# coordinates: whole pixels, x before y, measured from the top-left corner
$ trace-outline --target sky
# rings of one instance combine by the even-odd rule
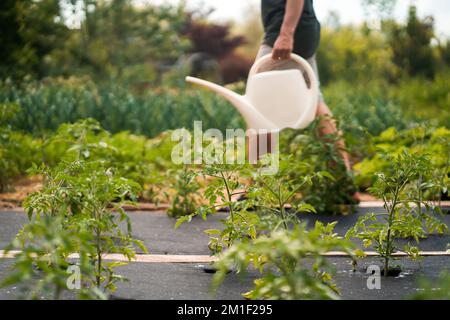
[[[398,0],[394,14],[395,18],[399,21],[405,21],[408,10],[408,6],[412,3],[416,5],[418,9],[418,13],[421,17],[429,15],[434,16],[437,36],[450,37],[450,0]],[[244,13],[246,8],[250,5],[254,5],[259,6],[261,0],[185,0],[188,7],[194,8],[198,6],[202,7],[206,6],[216,9],[210,18],[214,20],[221,21],[237,20],[238,21],[245,19]],[[359,23],[365,20],[366,16],[359,0],[314,0],[314,6],[319,20],[324,21],[330,11],[335,11],[339,14],[341,23],[345,24],[350,23]],[[158,3],[177,3],[182,0],[139,0],[143,2]]]

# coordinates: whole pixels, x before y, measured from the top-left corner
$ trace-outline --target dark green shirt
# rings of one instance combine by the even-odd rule
[[[294,53],[298,54],[306,59],[314,55],[320,42],[320,24],[316,17],[313,6],[313,0],[305,0],[302,14],[294,36]],[[261,6],[262,18],[265,34],[264,39],[264,43],[272,47],[279,35],[285,13],[286,4],[286,0],[261,0]]]

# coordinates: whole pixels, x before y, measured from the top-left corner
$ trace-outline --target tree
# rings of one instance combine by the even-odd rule
[[[434,36],[434,21],[432,17],[427,17],[424,19],[419,19],[417,15],[417,10],[415,6],[410,6],[409,11],[408,20],[406,26],[393,25],[390,35],[389,43],[393,53],[393,62],[405,73],[410,76],[416,76],[420,75],[429,78],[433,78],[435,74],[435,60],[433,54],[433,49],[431,45],[431,41]]]
[[[69,56],[69,62],[64,55],[57,59],[59,64],[57,70],[67,70],[67,73],[87,73],[97,78],[109,78],[133,81],[153,81],[162,65],[173,63],[189,46],[189,42],[180,33],[181,28],[185,25],[186,16],[184,6],[155,5],[135,6],[132,0],[118,0],[104,1],[78,0],[83,4],[76,6],[83,11],[77,14],[83,17],[79,28],[73,30],[71,37],[66,44],[66,52]]]
[[[187,36],[192,44],[190,52],[196,54],[201,53],[201,60],[190,69],[202,69],[201,71],[208,69],[208,66],[212,64],[212,61],[217,61],[219,65],[222,80],[226,83],[235,82],[246,78],[249,70],[253,62],[241,54],[237,53],[236,49],[246,43],[246,39],[242,35],[233,36],[231,32],[231,26],[212,23],[202,19],[195,18],[195,13],[191,13],[185,27],[183,34]],[[197,70],[191,70],[191,74],[198,76],[205,76]],[[207,73],[207,77],[211,80],[219,81],[218,79],[212,78]]]
[[[441,60],[441,61],[446,67],[450,66],[450,40],[448,39],[444,42],[446,43],[441,43],[439,46],[439,52]]]
[[[61,15],[59,0],[42,0],[38,1],[30,0],[5,0],[0,2],[0,27],[2,31],[0,34],[0,41],[2,48],[0,55],[0,76],[5,77],[20,78],[28,74],[33,75],[41,76],[45,74],[46,68],[43,62],[50,53],[57,48],[62,46],[68,34],[68,29],[64,24]]]
[[[365,32],[364,27],[348,26],[341,26],[337,29],[331,28],[324,26],[321,33],[321,43],[317,52],[317,56],[320,79],[322,84],[326,85],[333,81],[344,80],[353,83],[364,81],[370,76],[371,79],[385,78],[390,67],[391,53],[386,48],[386,43],[382,35],[379,31]]]

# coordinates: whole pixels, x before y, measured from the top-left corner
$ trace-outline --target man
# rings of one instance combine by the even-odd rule
[[[318,80],[319,78],[315,55],[317,49],[320,41],[320,24],[316,17],[313,6],[313,0],[262,0],[261,6],[262,18],[265,33],[263,43],[259,51],[257,59],[272,52],[273,63],[269,68],[277,69],[289,68],[289,60],[292,52],[301,56],[309,62],[315,73]],[[335,122],[331,118],[332,114],[325,102],[322,93],[320,93],[316,116],[322,116],[321,125],[321,131],[322,135],[326,135],[333,134],[341,136],[341,133],[337,130]],[[344,141],[341,139],[338,143],[343,160],[348,172],[352,171],[348,153],[344,151],[345,147]],[[354,197],[358,197],[357,193]]]

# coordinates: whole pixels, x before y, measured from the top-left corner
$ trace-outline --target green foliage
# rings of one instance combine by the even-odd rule
[[[49,69],[50,75],[73,74],[90,75],[97,79],[114,79],[136,84],[158,80],[159,74],[167,63],[172,63],[189,48],[189,42],[180,34],[187,17],[183,6],[162,5],[158,6],[147,4],[138,8],[129,0],[97,1],[83,0],[84,7],[72,6],[76,13],[86,17],[81,22],[80,28],[72,29],[69,36],[62,49],[51,56],[52,62]]]
[[[332,176],[334,179],[313,179],[311,184],[305,184],[301,190],[302,198],[305,202],[310,204],[319,212],[332,214],[347,213],[348,211],[346,204],[351,204],[356,201],[351,197],[357,190],[351,177],[345,168],[341,154],[342,149],[338,144],[339,137],[336,135],[328,135],[322,136],[320,132],[321,119],[316,119],[310,127],[305,131],[295,131],[287,132],[281,141],[282,153],[293,155],[292,161],[299,161],[308,165],[290,173],[292,179],[301,180],[303,176],[309,173],[328,173],[327,176]]]
[[[366,7],[366,22],[358,26],[340,25],[338,16],[331,16],[331,23],[323,25],[321,36],[321,44],[317,52],[321,82],[326,85],[343,80],[354,86],[364,83],[366,88],[370,88],[366,82],[385,80],[397,84],[410,78],[427,79],[432,79],[439,67],[448,67],[446,45],[436,46],[431,42],[439,37],[435,36],[433,17],[419,18],[416,6],[411,5],[408,10],[408,17],[405,24],[395,21],[391,14],[396,1],[388,0],[364,0]],[[379,28],[374,23],[377,19],[379,23]]]
[[[420,75],[432,79],[435,74],[435,69],[436,65],[431,42],[434,36],[434,23],[433,19],[429,17],[422,20],[417,17],[417,8],[411,5],[409,8],[408,20],[406,26],[402,26],[394,25],[391,30],[389,43],[393,53],[393,61],[402,74],[406,74],[410,76],[415,76]]]
[[[69,275],[68,268],[72,266],[79,268],[82,279],[81,286],[77,293],[78,299],[105,299],[106,297],[103,292],[93,285],[94,274],[94,266],[89,259],[89,255],[94,254],[89,242],[93,236],[84,230],[79,230],[75,228],[63,228],[64,217],[59,215],[37,217],[22,228],[17,236],[7,248],[6,252],[14,248],[21,248],[21,252],[16,254],[11,273],[0,283],[1,287],[6,287],[18,285],[23,299],[43,299],[47,298],[60,299],[63,292],[68,289],[67,284]],[[71,252],[79,252],[78,261],[75,265],[68,259]]]
[[[406,118],[399,103],[394,99],[390,99],[386,96],[385,91],[391,89],[386,83],[374,81],[371,85],[357,86],[342,81],[338,81],[331,86],[325,88],[324,92],[327,101],[332,109],[333,114],[338,121],[341,130],[342,130],[346,145],[355,162],[359,162],[369,155],[373,152],[372,140],[372,136],[378,135],[390,127],[394,127],[400,130],[405,128],[409,125],[410,119]]]
[[[154,137],[167,130],[182,128],[192,129],[194,121],[202,120],[204,127],[222,129],[243,127],[243,123],[236,110],[229,105],[226,101],[207,92],[199,92],[191,90],[163,89],[146,90],[143,94],[134,93],[130,90],[116,84],[96,84],[85,79],[73,79],[65,81],[50,81],[44,84],[32,83],[17,86],[5,81],[0,84],[0,102],[15,102],[21,106],[21,110],[12,123],[13,128],[25,131],[37,136],[56,130],[61,124],[72,123],[82,119],[91,118],[96,119],[104,129],[112,133],[117,133],[123,131],[129,131],[134,134],[143,135]]]
[[[51,0],[30,1],[28,0],[6,0],[1,2],[0,7],[0,27],[2,30],[0,37],[0,42],[3,48],[0,54],[0,77],[18,79],[28,75],[38,76],[40,77],[46,74],[48,58],[51,53],[60,49],[63,45],[67,37],[69,30],[65,25],[61,15],[59,1]]]
[[[307,230],[304,224],[296,225],[292,231],[281,229],[259,237],[254,240],[243,241],[234,245],[222,254],[215,266],[219,269],[213,280],[213,286],[216,290],[230,269],[235,268],[242,273],[246,271],[248,267],[252,266],[263,274],[262,278],[255,280],[255,289],[243,295],[247,298],[254,299],[291,300],[306,299],[338,299],[338,289],[331,279],[330,268],[322,254],[332,250],[341,250],[349,252],[350,244],[335,234],[333,230],[336,223],[324,225],[318,221],[313,229]]]
[[[158,190],[166,181],[168,175],[165,171],[176,166],[171,161],[171,150],[173,143],[170,138],[170,131],[152,139],[123,132],[112,135],[101,127],[98,122],[92,119],[85,119],[72,124],[62,124],[57,132],[46,140],[44,151],[45,157],[44,162],[52,167],[63,159],[70,161],[80,159],[101,161],[107,165],[115,168],[120,175],[139,183],[143,189],[141,196],[155,202],[161,200],[157,194]]]
[[[442,272],[440,276],[436,279],[432,281],[423,278],[419,280],[420,290],[418,293],[411,296],[410,299],[419,300],[450,300],[450,275],[448,271]]]
[[[391,99],[397,102],[407,120],[411,121],[429,122],[436,123],[436,125],[445,126],[450,129],[450,110],[448,107],[450,104],[450,97],[448,93],[450,90],[450,84],[448,80],[450,72],[444,67],[440,72],[436,74],[433,80],[418,78],[405,78],[394,86],[390,86],[387,90]]]
[[[147,139],[131,135],[125,132],[120,133],[114,136],[102,128],[98,122],[92,119],[85,119],[72,124],[64,124],[59,127],[55,134],[51,136],[46,140],[44,152],[46,157],[44,162],[50,165],[54,165],[58,163],[63,159],[67,161],[80,160],[100,160],[110,166],[114,167],[124,176],[135,180],[143,184],[145,177],[148,173],[149,167],[144,162]]]
[[[176,227],[198,215],[205,219],[210,214],[215,214],[217,210],[226,208],[229,213],[228,217],[222,220],[223,230],[207,230],[206,233],[210,235],[209,247],[213,254],[218,254],[235,243],[245,239],[255,239],[259,232],[276,230],[280,228],[288,229],[291,224],[296,225],[299,221],[297,216],[298,212],[315,212],[315,208],[304,201],[300,194],[306,185],[311,184],[315,181],[334,178],[327,172],[315,172],[308,174],[311,168],[307,164],[294,161],[293,157],[282,155],[280,159],[277,173],[270,175],[265,174],[261,167],[266,159],[261,159],[260,163],[256,166],[233,164],[210,164],[195,172],[190,172],[190,177],[201,174],[208,182],[203,193],[209,203],[198,208],[193,214],[181,217],[177,222]]]
[[[1,42],[5,46],[1,56],[0,73],[1,78],[11,77],[17,79],[30,75],[42,78],[46,76],[89,75],[97,79],[114,78],[133,83],[156,80],[164,63],[176,61],[189,47],[189,42],[181,33],[186,22],[187,16],[184,6],[156,5],[147,4],[138,8],[129,0],[98,1],[88,0],[72,0],[8,1],[1,3],[1,17],[2,29]]]
[[[109,135],[98,123],[98,122],[92,119],[85,119],[72,124],[64,124],[59,127],[55,134],[46,141],[46,147],[50,154],[49,159],[45,162],[57,164],[63,158],[67,160],[90,159],[101,159],[107,161],[111,156],[115,150],[105,142]]]
[[[246,171],[247,165],[231,164],[218,164],[213,162],[195,173],[209,179],[208,183],[203,193],[204,197],[208,200],[208,204],[201,206],[192,214],[179,218],[175,226],[176,228],[183,223],[189,221],[194,217],[199,215],[206,220],[207,215],[216,213],[221,208],[227,208],[229,212],[228,216],[222,220],[223,230],[207,230],[206,233],[210,235],[210,241],[208,246],[213,254],[217,254],[228,248],[235,242],[248,237],[254,239],[257,235],[258,215],[254,212],[249,211],[247,201],[236,201],[235,197],[241,195],[246,187],[241,180]]]
[[[382,79],[387,76],[392,65],[390,62],[391,58],[390,51],[386,49],[386,45],[383,34],[375,32],[368,33],[363,27],[343,26],[339,26],[335,29],[324,27],[321,32],[321,43],[317,53],[317,58],[321,83],[326,86],[336,81],[340,81],[344,80],[354,85],[370,79]]]
[[[382,154],[387,154],[394,157],[405,150],[411,153],[419,153],[428,155],[431,167],[428,180],[432,180],[436,188],[429,188],[424,195],[425,199],[432,200],[439,200],[442,194],[448,193],[450,167],[449,163],[450,155],[450,132],[447,128],[443,127],[436,128],[432,126],[422,125],[409,129],[398,131],[394,128],[389,128],[378,136],[373,138],[373,149],[369,157],[354,166],[354,168],[358,173],[356,177],[356,183],[363,189],[367,188],[373,184],[375,175],[378,172],[388,170],[390,163],[388,159],[382,156]]]
[[[391,20],[390,13],[395,1],[363,0],[368,9],[367,15],[381,14],[380,28],[373,28],[366,22],[359,27],[340,25],[337,18],[330,26],[324,25],[321,35],[322,39],[317,54],[320,77],[325,100],[337,117],[345,120],[342,129],[353,131],[350,137],[355,138],[363,132],[356,126],[349,127],[346,123],[361,125],[371,133],[376,135],[391,126],[402,129],[412,121],[433,121],[440,125],[450,127],[449,94],[447,44],[445,38],[439,46],[432,44],[432,40],[438,37],[434,34],[433,17],[419,19],[415,7],[410,7],[408,21],[404,24]],[[358,140],[355,146],[364,145],[364,141]]]
[[[199,205],[199,197],[198,192],[202,185],[196,180],[197,176],[193,171],[189,170],[188,166],[184,165],[182,169],[168,171],[167,175],[169,179],[174,181],[172,186],[176,193],[171,200],[170,206],[167,212],[169,216],[177,218],[181,216],[190,215],[194,213]]]
[[[21,105],[21,110],[13,120],[11,124],[13,128],[39,136],[57,129],[62,123],[72,123],[85,118],[93,118],[100,122],[101,126],[112,133],[120,132],[126,130],[138,135],[155,136],[166,130],[184,127],[191,130],[194,120],[202,120],[205,128],[239,128],[244,127],[242,120],[234,108],[221,98],[206,92],[188,89],[176,90],[148,90],[144,93],[140,94],[114,84],[95,84],[85,79],[72,79],[65,81],[49,81],[41,84],[31,83],[18,86],[5,81],[0,84],[0,102],[13,102]],[[411,121],[420,121],[430,119],[441,125],[449,126],[448,106],[449,102],[447,93],[449,89],[447,71],[438,74],[432,82],[419,79],[405,79],[395,86],[382,81],[372,81],[364,86],[338,81],[324,89],[325,96],[343,131],[349,148],[360,158],[368,154],[364,147],[368,140],[367,133],[377,135],[391,126],[400,130],[406,128]]]
[[[386,96],[386,92],[392,88],[384,82],[373,82],[368,85],[361,86],[353,85],[343,81],[337,81],[331,86],[325,87],[324,92],[327,101],[332,109],[333,114],[340,120],[339,124],[351,146],[357,147],[360,142],[364,143],[367,139],[367,132],[371,135],[378,135],[382,132],[390,127],[394,127],[398,129],[404,129],[409,123],[402,112],[400,104]]]
[[[312,185],[313,181],[320,180],[327,178],[332,182],[333,178],[328,172],[314,172],[310,165],[295,160],[293,156],[280,155],[278,171],[272,175],[261,174],[261,172],[256,170],[252,172],[253,182],[248,189],[247,198],[248,196],[249,206],[255,208],[262,217],[263,221],[259,227],[263,229],[276,230],[281,227],[287,230],[289,225],[299,223],[297,214],[301,212],[316,212],[315,208],[304,201],[299,193],[308,185]]]
[[[404,151],[396,156],[386,157],[386,161],[392,165],[387,173],[378,173],[376,182],[370,190],[374,195],[383,200],[386,213],[377,214],[373,213],[360,217],[355,226],[346,233],[348,238],[358,238],[362,240],[365,247],[374,246],[384,261],[384,275],[388,276],[389,262],[393,259],[392,255],[397,249],[395,241],[400,238],[411,237],[418,243],[420,238],[425,237],[428,233],[435,232],[443,233],[448,231],[446,225],[428,212],[422,211],[421,205],[425,205],[426,209],[430,209],[421,195],[424,188],[434,187],[431,183],[420,179],[426,177],[430,169],[429,159],[425,156],[420,154],[412,154]],[[416,259],[418,249],[408,245],[403,250]],[[416,189],[412,192],[407,190],[408,185],[419,179],[419,183],[415,185]],[[417,207],[411,207],[410,202],[414,202]]]
[[[16,104],[11,104],[0,104],[0,192],[8,191],[11,187],[10,185],[12,180],[19,177],[24,174],[26,170],[30,167],[32,163],[40,161],[40,153],[41,141],[32,139],[32,137],[24,133],[12,130],[10,124],[21,108]]]

